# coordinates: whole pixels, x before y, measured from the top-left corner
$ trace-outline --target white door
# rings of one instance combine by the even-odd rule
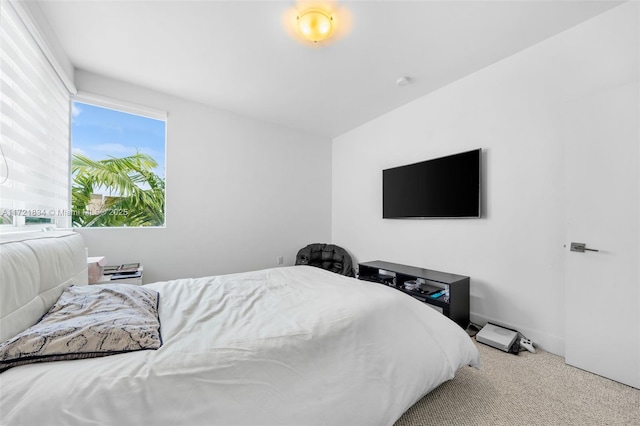
[[[566,173],[566,206],[565,357],[566,363],[640,389],[640,209],[639,139],[640,135],[639,86],[636,82],[604,90],[594,90],[594,94],[570,103],[562,120]],[[599,251],[570,252],[570,242],[586,243],[586,247]]]

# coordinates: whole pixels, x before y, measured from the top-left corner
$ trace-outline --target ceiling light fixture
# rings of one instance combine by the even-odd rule
[[[333,29],[333,18],[330,13],[320,9],[309,9],[298,14],[297,19],[297,24],[298,30],[302,37],[315,43],[327,39],[330,35]]]

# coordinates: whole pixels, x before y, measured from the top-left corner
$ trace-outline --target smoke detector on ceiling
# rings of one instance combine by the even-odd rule
[[[401,76],[403,77],[399,77],[396,81],[396,85],[399,87],[404,87],[410,84],[410,78],[406,76]]]

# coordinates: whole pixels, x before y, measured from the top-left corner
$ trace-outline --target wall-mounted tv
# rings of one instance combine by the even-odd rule
[[[481,148],[470,151],[456,154],[393,168],[383,170],[383,218],[481,218]]]

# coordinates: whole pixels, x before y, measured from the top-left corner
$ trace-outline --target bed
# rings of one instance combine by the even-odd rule
[[[9,368],[0,374],[0,424],[200,425],[391,425],[414,403],[443,382],[452,379],[460,367],[479,364],[478,351],[462,328],[427,306],[394,289],[337,274],[312,266],[292,266],[228,275],[160,282],[141,286],[160,295],[157,307],[162,343],[159,348],[84,359],[35,363]],[[86,286],[86,252],[80,234],[55,231],[37,237],[0,239],[1,259],[0,333],[3,341],[36,323],[66,288]]]

